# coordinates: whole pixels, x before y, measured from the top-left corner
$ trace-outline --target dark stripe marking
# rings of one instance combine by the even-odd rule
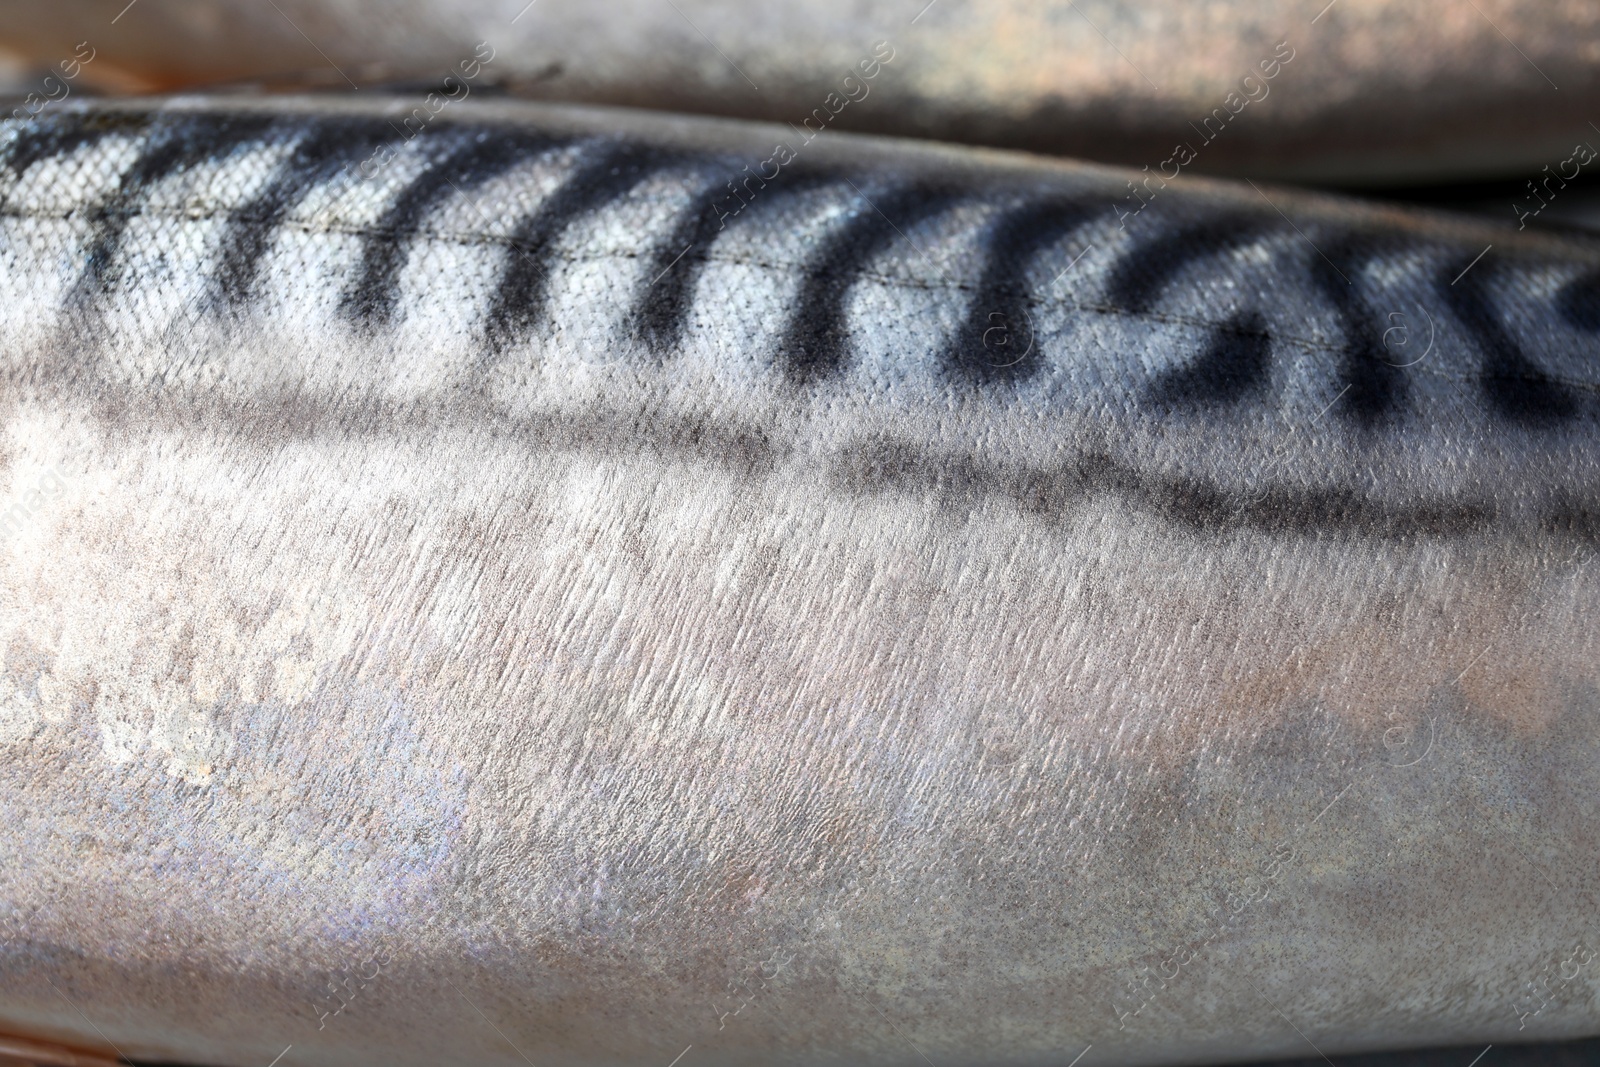
[[[779,348],[779,357],[788,380],[803,385],[832,375],[842,367],[849,344],[849,329],[845,314],[846,301],[857,277],[874,257],[903,236],[920,222],[945,211],[960,195],[943,187],[913,185],[899,188],[868,202],[863,196],[857,214],[821,240],[819,250],[807,261],[796,307]]]
[[[723,230],[802,193],[838,179],[836,175],[813,169],[782,173],[779,193],[767,194],[765,180],[749,204],[728,191],[739,174],[720,176],[717,183],[697,196],[693,208],[683,214],[667,240],[655,251],[645,290],[631,318],[631,332],[636,342],[659,353],[670,352],[680,345],[691,317],[694,288],[710,259],[711,249]],[[726,211],[734,203],[742,205],[736,212]]]
[[[1228,215],[1192,224],[1151,240],[1130,252],[1113,267],[1105,290],[1110,304],[1136,315],[1148,314],[1170,281],[1187,266],[1200,259],[1220,255],[1254,241],[1268,226],[1267,220],[1258,216]]]
[[[1160,375],[1147,393],[1147,401],[1154,406],[1169,409],[1198,409],[1203,407],[1230,406],[1248,398],[1263,395],[1270,386],[1270,336],[1263,316],[1257,311],[1238,312],[1226,322],[1213,328],[1203,355],[1186,364]]]
[[[90,214],[96,229],[80,284],[82,291],[115,283],[123,232],[159,181],[272,135],[265,119],[245,113],[118,112],[85,114],[65,111],[30,122],[5,148],[0,163],[19,176],[43,160],[66,156],[109,135],[142,134],[149,138],[113,193]],[[300,136],[289,158],[263,191],[228,215],[216,280],[223,295],[235,304],[249,297],[264,254],[298,198],[396,135],[379,119],[286,122],[279,137]],[[542,261],[569,219],[624,195],[665,161],[697,158],[656,148],[611,142],[602,158],[587,164],[518,228],[490,317],[498,344],[526,331],[548,299]],[[896,228],[873,209],[832,237],[807,266],[798,315],[786,325],[783,353],[789,375],[803,381],[835,371],[843,361],[848,333],[844,312],[850,287],[870,259],[895,239]],[[1538,426],[1573,417],[1580,408],[1574,392],[1539,369],[1523,352],[1487,297],[1493,269],[1481,263],[1443,290],[1449,307],[1484,352],[1479,382],[1496,416]],[[363,235],[362,270],[344,299],[352,314],[387,320],[394,306],[394,285],[409,244],[450,185],[446,163],[461,163],[461,184],[503,167],[507,133],[478,133],[480,151],[453,151],[396,197],[377,226]],[[1351,282],[1382,239],[1365,236],[1326,248],[1334,263],[1312,258],[1313,274],[1346,325],[1341,413],[1368,425],[1403,407],[1406,376],[1387,360],[1380,328]],[[1269,339],[1259,316],[1239,315],[1213,330],[1202,356],[1153,385],[1149,397],[1164,404],[1233,403],[1264,389],[1270,376]],[[1238,214],[1184,226],[1135,250],[1114,265],[1106,291],[1114,304],[1131,313],[1149,313],[1174,275],[1201,257],[1216,255],[1256,238],[1270,220]],[[1029,257],[1065,230],[1033,207],[1005,216],[994,230],[977,296],[967,316],[965,346],[951,354],[951,363],[987,374],[993,362],[972,363],[971,333],[991,325],[989,303],[1003,316],[1031,307],[1025,283]],[[694,212],[675,220],[674,239],[652,251],[658,271],[688,245],[692,249],[670,281],[641,301],[631,327],[652,346],[680,344],[689,317],[694,281],[721,226],[715,212]],[[1600,271],[1570,280],[1557,294],[1553,310],[1577,330],[1600,330]],[[880,205],[904,228],[955,201],[953,194],[900,192]],[[1451,278],[1468,265],[1462,256]],[[558,143],[533,135],[539,146]]]
[[[632,317],[630,332],[637,343],[658,353],[675,350],[681,342],[689,320],[695,283],[709,259],[710,247],[728,223],[718,208],[728,195],[720,178],[710,189],[695,198],[692,208],[681,217],[665,243],[656,252],[651,262],[651,279]]]
[[[391,203],[370,233],[365,234],[357,280],[342,294],[341,309],[352,318],[388,325],[400,297],[399,278],[412,244],[426,219],[451,193],[475,189],[522,162],[566,142],[536,134],[513,134],[497,131],[480,133],[466,144],[442,147],[428,162],[427,167]]]
[[[1028,285],[1030,269],[1038,253],[1086,223],[1099,210],[1077,202],[1046,201],[1029,203],[1004,213],[992,228],[985,250],[985,267],[962,327],[958,330],[944,356],[944,365],[966,380],[1017,379],[1032,373],[1041,364],[1033,341],[1032,314],[1035,302]]]
[[[621,198],[652,175],[681,159],[677,154],[664,152],[651,146],[611,142],[595,150],[535,211],[520,221],[510,239],[504,268],[487,315],[486,337],[491,353],[498,354],[527,337],[542,316],[549,294],[548,287],[551,246],[571,223],[584,214],[595,211]]]
[[[1527,357],[1498,320],[1488,299],[1487,285],[1494,268],[1485,262],[1472,267],[1466,258],[1449,264],[1440,278],[1441,289],[1456,318],[1469,330],[1484,355],[1478,382],[1493,411],[1510,421],[1531,427],[1546,427],[1577,415],[1577,401],[1567,389],[1544,373]]]
[[[1408,387],[1405,373],[1389,359],[1378,322],[1374,320],[1355,283],[1367,261],[1381,249],[1378,243],[1369,238],[1348,238],[1329,245],[1311,258],[1313,278],[1336,308],[1346,338],[1339,378],[1344,385],[1338,400],[1339,415],[1367,429],[1399,413],[1407,403]]]
[[[1587,331],[1600,331],[1600,269],[1586,273],[1565,284],[1557,295],[1557,306],[1564,320],[1573,327]]]
[[[1207,532],[1251,529],[1282,536],[1345,536],[1390,539],[1475,537],[1492,530],[1533,537],[1553,533],[1600,545],[1600,502],[1582,498],[1558,499],[1527,509],[1506,509],[1495,497],[1469,491],[1380,499],[1360,487],[1261,479],[1242,489],[1191,474],[1150,470],[1104,451],[1072,449],[1057,462],[1004,461],[987,454],[930,449],[927,441],[876,437],[846,440],[805,462],[831,476],[841,492],[870,495],[894,492],[920,495],[963,514],[990,502],[1005,502],[1025,513],[1067,523],[1081,515],[1083,502],[1102,496],[1116,497],[1164,522]],[[770,427],[729,417],[727,411],[647,419],[602,405],[512,416],[480,397],[463,394],[412,409],[400,420],[390,402],[349,392],[334,398],[298,391],[290,402],[262,403],[258,398],[192,390],[155,390],[115,384],[107,395],[117,401],[95,406],[92,417],[112,428],[202,430],[249,442],[380,439],[454,426],[490,430],[510,453],[533,457],[582,451],[592,456],[694,458],[748,478],[796,461],[791,446],[770,433]]]
[[[1468,495],[1423,497],[1404,502],[1384,502],[1353,487],[1312,487],[1268,482],[1247,495],[1199,477],[1148,471],[1103,452],[1089,452],[1055,465],[1020,466],[968,455],[930,452],[923,443],[866,439],[839,451],[831,470],[840,490],[863,495],[894,491],[920,495],[962,514],[995,499],[1009,500],[1022,512],[1060,520],[1076,515],[1085,501],[1102,495],[1117,498],[1172,525],[1203,531],[1254,530],[1278,536],[1318,536],[1328,532],[1387,539],[1422,537],[1433,539],[1468,537],[1510,524],[1493,500]]]
[[[152,112],[113,112],[111,113],[73,114],[37,119],[17,135],[4,154],[3,164],[20,179],[35,163],[69,154],[106,136],[116,134],[141,135],[153,120]]]
[[[254,115],[187,116],[181,114],[164,116],[150,132],[148,140],[130,168],[120,176],[118,188],[89,214],[95,230],[84,268],[67,302],[80,303],[106,291],[118,281],[120,245],[128,223],[139,214],[143,204],[160,181],[189,168],[225,158],[246,144],[259,143],[271,122],[268,116]]]
[[[305,131],[275,177],[248,203],[231,213],[223,234],[216,280],[221,301],[232,306],[242,306],[253,296],[261,264],[290,209],[314,188],[334,177],[341,169],[370,155],[376,147],[398,136],[388,125],[368,120],[335,119],[293,127]]]

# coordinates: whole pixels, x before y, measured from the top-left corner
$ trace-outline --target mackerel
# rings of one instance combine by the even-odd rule
[[[60,106],[0,136],[0,1031],[134,1058],[213,1065],[732,1063],[1162,1064],[1595,1034],[1600,760],[1596,602],[1600,242],[1555,234],[1186,176],[1126,203],[1129,171],[852,135],[797,144],[790,128],[594,108],[463,102],[407,137],[412,102],[190,99]]]

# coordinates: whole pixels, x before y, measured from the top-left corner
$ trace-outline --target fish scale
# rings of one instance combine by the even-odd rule
[[[1335,316],[1345,354],[1314,401],[1369,429],[1386,422],[1415,433],[1419,413],[1406,411],[1413,375],[1386,358],[1389,318],[1373,311],[1352,276],[1387,247],[1431,256],[1433,278],[1410,283],[1442,294],[1447,327],[1467,333],[1455,359],[1436,355],[1428,371],[1460,381],[1479,379],[1469,410],[1505,421],[1557,426],[1578,417],[1594,387],[1582,306],[1587,274],[1566,281],[1538,326],[1558,331],[1571,352],[1562,376],[1544,371],[1502,322],[1490,290],[1502,274],[1514,285],[1518,261],[1492,261],[1454,282],[1472,256],[1448,240],[1403,242],[1373,234],[1373,226],[1314,224],[1320,245],[1263,205],[1218,212],[1178,202],[1173,218],[1111,233],[1092,193],[1061,203],[1030,195],[978,237],[986,264],[974,279],[964,263],[938,267],[904,230],[987,195],[977,188],[926,193],[882,179],[870,197],[838,166],[807,169],[786,189],[781,175],[730,225],[762,231],[764,219],[811,195],[828,214],[848,205],[847,224],[799,220],[825,242],[792,265],[806,281],[772,358],[790,376],[849,377],[855,340],[874,327],[850,322],[851,299],[886,279],[870,268],[884,257],[935,272],[920,285],[952,291],[965,320],[947,329],[925,390],[1003,377],[1019,387],[1039,378],[1058,393],[1093,363],[1070,358],[1094,316],[1192,323],[1207,333],[1152,378],[1089,401],[1156,410],[1167,406],[1162,376],[1185,383],[1226,381],[1225,387],[1189,391],[1187,404],[1225,408],[1269,390],[1295,346],[1316,354],[1321,338],[1291,333],[1270,306],[1179,312],[1172,296],[1194,286],[1198,267],[1214,272],[1241,248],[1269,246],[1276,266],[1305,277],[1326,295],[1322,310]],[[239,152],[240,182],[260,190],[245,204],[202,195],[224,218],[220,254],[188,265],[203,274],[185,289],[218,288],[237,310],[284,235],[317,242],[319,232],[348,234],[358,263],[315,286],[299,286],[280,268],[279,313],[332,287],[353,323],[382,326],[398,304],[423,304],[427,291],[402,293],[405,248],[419,240],[481,248],[500,262],[473,265],[494,274],[487,303],[468,312],[482,323],[475,343],[494,351],[530,342],[554,275],[586,252],[558,247],[562,236],[615,208],[651,173],[691,165],[688,183],[709,168],[735,169],[727,157],[706,153],[694,164],[683,153],[603,139],[584,147],[568,137],[517,134],[502,142],[473,127],[441,135],[452,144],[503,144],[486,171],[466,159],[457,183],[443,161],[386,186],[351,180],[351,160],[394,133],[390,122],[339,116],[311,124],[280,121],[276,136],[291,154],[265,177],[250,152],[261,153],[263,116],[224,111],[214,119],[180,110],[160,116],[60,117],[52,129],[22,131],[12,149],[25,173],[49,144],[78,151],[117,130],[149,127],[151,138],[104,207],[94,209],[96,240],[65,307],[93,304],[122,232],[152,182],[208,161],[224,167]],[[680,264],[686,278],[717,261],[726,230],[706,227],[703,211],[720,193],[714,188],[677,214],[657,215],[653,229],[671,231],[672,240],[647,239],[659,264],[683,233],[700,233],[646,283],[641,271],[601,303],[611,321],[655,322],[656,336],[682,337],[696,307],[660,280]],[[497,241],[470,224],[488,220],[466,190],[521,161],[536,162],[555,151],[577,151],[580,160]],[[1098,266],[1102,282],[1074,283],[1077,312],[1053,293],[1025,291],[1041,260],[1067,266],[1071,238],[1096,226],[1083,251],[1114,241],[1122,246]],[[429,231],[427,209],[449,191],[472,202],[467,232]],[[1554,261],[1582,271],[1589,248],[1568,240]],[[1053,338],[1033,321],[1033,309],[1067,312]],[[1230,337],[1253,338],[1266,357],[1240,357]],[[336,197],[303,219],[295,206],[317,195]],[[1213,299],[1217,274],[1200,281],[1202,299]],[[1142,344],[1136,326],[1112,344]],[[364,211],[371,222],[339,219],[348,210]],[[738,342],[772,350],[759,333]],[[1033,228],[1018,255],[1017,227]],[[994,336],[1014,347],[989,353]]]
[[[1160,1064],[1441,1041],[1516,1041],[1539,981],[1538,1037],[1594,1031],[1593,978],[1554,980],[1595,940],[1595,599],[1594,241],[1208,181],[1178,182],[1122,226],[1116,170],[846,135],[818,141],[719,215],[749,160],[769,158],[784,128],[525,104],[462,104],[408,141],[399,104],[184,99],[63,107],[0,140],[5,432],[0,589],[0,835],[8,909],[31,917],[1,951],[0,1030],[150,1059],[258,1067],[283,1053],[307,1063],[907,1062]]]
[[[639,164],[613,162],[612,152],[625,161],[635,149],[624,144],[605,149],[598,158],[567,177],[548,201],[517,224],[526,231],[511,235],[487,332],[491,341],[508,327],[496,324],[510,317],[530,315],[539,301],[537,283],[550,273],[548,242],[579,219],[621,199],[653,169],[673,165],[669,156]],[[235,300],[240,290],[239,276],[252,274],[293,201],[349,172],[352,139],[361,147],[381,144],[388,135],[389,122],[351,123],[347,120],[328,128],[293,131],[293,162],[279,171],[253,203],[221,206],[232,216],[222,264],[208,267]],[[254,135],[268,119],[227,113],[201,119],[179,112],[142,152],[122,181],[129,186],[96,212],[101,231],[80,286],[105,288],[100,276],[120,237],[120,226],[136,212],[140,191],[168,174],[260,144]],[[1109,264],[1105,301],[1136,315],[1149,313],[1176,274],[1200,261],[1281,230],[1265,207],[1248,215],[1233,212],[1164,232],[1151,225],[1143,246]],[[448,191],[459,192],[445,159],[411,183],[388,191],[395,204],[385,210],[401,213],[355,233],[362,240],[363,274],[346,300],[355,319],[382,315],[399,296],[393,281],[405,243],[422,229],[430,206]],[[896,200],[898,211],[862,210],[832,236],[840,248],[804,265],[812,286],[790,332],[819,329],[809,322],[839,314],[855,273],[895,238],[906,240],[895,219],[910,225],[918,216]],[[1517,347],[1491,314],[1473,311],[1489,302],[1477,289],[1493,265],[1462,289],[1440,286],[1447,298],[1470,292],[1465,302],[1452,305],[1477,348],[1489,350],[1498,370],[1484,372],[1487,398],[1504,412],[1516,407],[1516,401],[1495,395],[1492,383],[1503,380],[1534,382],[1547,377]],[[976,287],[993,302],[999,290],[1017,290],[1036,250],[1091,220],[1093,200],[1086,196],[1048,238],[1034,236],[1019,260],[1007,253],[1019,239],[1003,227],[1029,224],[1035,215],[1052,210],[1049,204],[1022,204],[1023,219],[1002,225],[987,253],[990,272],[1009,271],[976,284],[944,282],[965,294]],[[7,156],[16,179],[38,160],[59,157],[112,132],[113,124],[62,117],[45,132],[23,131]],[[1347,277],[1363,260],[1341,252],[1336,263],[1307,242],[1303,266],[1318,272],[1341,316],[1341,326],[1372,349],[1369,317],[1349,303],[1360,296]],[[461,182],[470,186],[538,150],[528,144],[508,152],[499,138],[488,143],[502,146],[487,171],[463,158]],[[1556,419],[1574,413],[1575,403],[1554,381],[1535,386],[1548,392],[1551,403],[1535,406]],[[829,329],[829,363],[843,362],[848,343],[837,329]],[[1388,405],[1394,387],[1367,383],[1357,393],[1377,392],[1366,404]],[[1557,299],[1565,306],[1588,284],[1575,278]],[[969,343],[985,313],[975,303],[966,326]],[[753,213],[784,196],[780,182],[773,179],[780,191],[757,201]],[[1561,320],[1582,326],[1582,313],[1562,312]],[[929,212],[960,199],[952,192],[933,204]],[[913,242],[892,250],[900,258],[918,250]],[[1029,373],[1047,360],[1030,360],[1019,373]],[[836,195],[849,180],[834,176]],[[904,199],[909,190],[891,190],[886,195]],[[1582,250],[1569,248],[1569,256],[1581,262]],[[12,204],[13,215],[28,210],[24,205]],[[714,244],[718,231],[700,239]],[[965,195],[974,201],[983,195],[972,190]],[[681,315],[667,326],[681,328]],[[123,123],[149,121],[137,115]],[[1466,265],[1453,260],[1440,268]],[[672,249],[664,244],[658,258]],[[640,315],[651,314],[648,302]]]
[[[550,195],[511,229],[500,263],[487,267],[497,273],[481,339],[491,353],[507,344],[506,323],[519,320],[527,330],[536,324],[529,302],[551,284],[551,276],[573,253],[557,253],[551,244],[559,234],[624,198],[646,174],[611,163],[628,157],[628,150],[602,147],[578,149],[580,160],[585,153],[598,153],[598,162],[576,163],[577,172],[558,178]],[[846,178],[844,184],[858,199],[849,225],[833,226],[830,246],[804,255],[797,265],[803,276],[802,299],[792,324],[784,331],[792,340],[779,343],[773,362],[792,369],[795,351],[826,351],[821,363],[809,355],[807,366],[827,366],[834,377],[847,376],[851,329],[825,325],[846,320],[847,305],[869,260],[885,254],[896,238],[906,245],[887,253],[916,261],[921,250],[879,206]],[[1146,237],[1107,267],[1106,295],[1090,301],[1116,312],[1158,317],[1153,307],[1177,275],[1207,260],[1207,252],[1224,257],[1241,245],[1273,237],[1271,224],[1259,214],[1245,217],[1234,211],[1199,223],[1181,222],[1172,240]],[[1376,340],[1380,333],[1344,270],[1297,234],[1295,240],[1281,236],[1281,245],[1303,268],[1307,261],[1349,336],[1342,370],[1328,385],[1344,384],[1327,405],[1364,423],[1401,405],[1408,376],[1386,359]],[[1482,296],[1479,279],[1490,277],[1493,267],[1488,266],[1467,288],[1444,287],[1459,320],[1477,329],[1476,344],[1489,342],[1479,374],[1482,396],[1472,410],[1504,415],[1507,421],[1559,423],[1576,415],[1576,405],[1570,383],[1554,382],[1535,368],[1480,300],[1462,307],[1462,295]],[[235,301],[239,290],[227,287],[225,280],[260,273],[275,239],[265,222],[290,219],[297,210],[293,205],[338,180],[319,146],[306,153],[302,146],[272,177],[255,179],[267,189],[244,209],[215,208],[227,216],[220,275]],[[1213,407],[1227,408],[1241,396],[1262,391],[1271,379],[1273,334],[1254,311],[1242,334],[1238,323],[1207,323],[1204,317],[1192,317],[1212,338],[1198,341],[1196,354],[1165,371],[1167,378],[1191,385],[1197,381],[1229,380],[1222,392],[1188,389],[1186,404],[1192,408],[1212,394]],[[423,176],[382,190],[349,183],[369,206],[362,208],[375,224],[340,221],[324,212],[277,228],[316,244],[318,232],[341,233],[360,246],[341,262],[372,262],[373,249],[406,239],[389,218],[394,208],[385,204],[403,201],[419,180],[437,186],[437,178],[424,169]],[[132,168],[137,189],[142,173],[185,167],[208,156],[231,156],[241,145],[225,133],[238,116],[224,116],[220,132],[189,116],[176,116],[177,135],[160,129],[154,135],[155,164],[142,162],[148,155],[137,157]],[[1296,506],[1296,494],[1282,485],[1251,493],[1251,503],[1231,505],[1237,513],[1259,516],[1251,521],[1297,526],[1309,515],[1328,516],[1370,514],[1360,509],[1327,508],[1325,501],[1354,499],[1351,486],[1319,486]],[[1072,363],[1050,352],[1048,343],[1030,335],[1031,358],[978,361],[986,373],[1021,380],[1039,376],[1071,377]],[[1438,529],[1436,516],[1452,513],[1475,516],[1498,509],[1474,499],[1448,501],[1438,490],[1405,504],[1395,514],[1415,513],[1425,529]],[[82,276],[64,303],[75,322],[102,261],[114,255],[121,225],[108,234],[101,221]],[[1153,484],[1173,487],[1134,494],[1135,499],[1227,501],[1229,494],[1202,478],[1168,477],[1153,480]],[[920,209],[932,217],[960,198],[944,192],[930,201],[925,194],[895,191],[879,195],[909,228],[915,220],[904,211],[906,204],[929,205]],[[302,293],[322,302],[326,288],[349,291],[337,278],[306,288],[280,269],[272,272],[283,287],[276,296],[287,301],[274,310],[276,314],[288,313]],[[1574,486],[1544,504],[1540,523],[1559,525],[1588,510]],[[287,133],[297,146],[346,143],[354,127],[348,119],[334,122],[332,134],[319,127]],[[1161,408],[1160,396],[1172,391],[1159,379],[1125,388],[1123,397],[1113,399],[1129,407]],[[609,292],[608,303],[632,305],[632,311],[610,314],[612,321],[649,314],[652,285],[639,297],[636,281],[623,300]],[[835,211],[842,189],[837,179],[815,176],[799,187],[820,196],[826,209]],[[969,300],[974,289],[986,295],[992,280],[962,285],[944,274],[924,284],[954,286],[960,300]],[[961,363],[962,333],[953,331],[944,368],[932,375],[934,386],[951,374],[950,362]],[[1252,345],[1268,350],[1267,358],[1238,358],[1229,337],[1253,337]],[[988,249],[989,273],[1002,269],[1014,274],[1028,265]],[[752,207],[746,226],[759,226],[762,216],[758,209],[785,202],[786,191],[779,189]],[[1355,238],[1338,235],[1327,245],[1352,274],[1360,261],[1338,250]],[[1302,515],[1271,518],[1259,514],[1261,499],[1271,500],[1273,508],[1298,508]],[[980,304],[970,305],[965,343],[972,345],[975,324],[988,320]],[[198,149],[185,154],[171,146],[184,142],[184,132],[197,135]],[[355,137],[359,145],[378,143],[382,136],[369,127]],[[1453,272],[1465,253],[1441,251],[1448,272]],[[214,278],[201,278],[181,287],[197,293],[209,288]],[[1072,210],[1085,220],[1093,215],[1087,196]],[[590,171],[605,172],[609,185],[594,186],[586,177]],[[429,236],[435,241],[444,236],[471,243],[484,240],[471,234]],[[183,331],[192,325],[191,317],[157,329]],[[995,236],[1006,249],[1009,237],[1002,222]],[[1228,510],[1229,505],[1213,503],[1195,514]],[[645,156],[665,166],[670,158],[651,150]],[[56,133],[61,144],[77,144],[80,138]],[[1078,475],[1058,475],[1056,485],[1070,484]],[[278,206],[263,214],[257,206],[264,199]],[[424,219],[415,212],[411,227],[420,232]],[[678,331],[694,308],[683,306]],[[240,249],[250,249],[261,258],[241,258]],[[1378,525],[1385,529],[1404,529],[1387,519]],[[123,188],[113,198],[124,203],[130,194]],[[386,300],[399,301],[398,289],[390,288]],[[1462,529],[1475,529],[1479,519],[1474,518]],[[1040,210],[1025,200],[1022,211]],[[407,302],[417,303],[427,298],[420,293]],[[743,343],[763,344],[758,335]],[[313,160],[307,173],[301,160]],[[259,118],[244,129],[258,129]],[[1472,372],[1464,368],[1458,372],[1464,379]],[[337,259],[327,269],[341,270]],[[666,225],[682,226],[669,216]],[[536,247],[527,242],[540,233]],[[1579,279],[1561,291],[1583,284]],[[494,241],[476,246],[488,250]],[[1240,377],[1241,367],[1253,375]]]

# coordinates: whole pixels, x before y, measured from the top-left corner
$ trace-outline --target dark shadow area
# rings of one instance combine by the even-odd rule
[[[1326,1067],[1330,1063],[1337,1067],[1593,1067],[1600,1064],[1600,1037],[1572,1041],[1513,1045],[1472,1046],[1464,1046],[1354,1055],[1335,1055],[1325,1058],[1315,1055],[1304,1058],[1268,1061],[1256,1067]]]
[[[1363,198],[1434,209],[1454,211],[1501,222],[1515,229],[1565,229],[1576,227],[1600,232],[1600,172],[1591,177],[1587,172],[1567,182],[1543,172],[1515,180],[1340,190]]]

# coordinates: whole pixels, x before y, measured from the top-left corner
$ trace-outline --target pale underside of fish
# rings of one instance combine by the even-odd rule
[[[408,140],[405,103],[182,100],[54,109],[0,134],[0,426],[0,1031],[144,1058],[207,1064],[804,1064],[1163,1064],[1451,1042],[1545,1040],[1600,1031],[1595,872],[1600,866],[1596,472],[1600,243],[1186,177],[1128,216],[1122,171],[848,135],[801,144],[787,128],[609,110],[463,102]]]
[[[483,41],[495,51],[483,81],[546,99],[639,106],[996,145],[1130,164],[1322,182],[1454,180],[1477,176],[1535,177],[1566,159],[1600,119],[1600,8],[1580,0],[1232,0],[1226,2],[971,0],[805,0],[777,5],[730,0],[613,0],[602,4],[549,0],[223,0],[10,0],[0,32],[0,45],[51,68],[85,41],[97,57],[82,76],[116,88],[177,88],[217,82],[315,80],[337,90],[397,81],[440,83]],[[896,56],[874,80],[861,80],[858,64],[886,41]]]

